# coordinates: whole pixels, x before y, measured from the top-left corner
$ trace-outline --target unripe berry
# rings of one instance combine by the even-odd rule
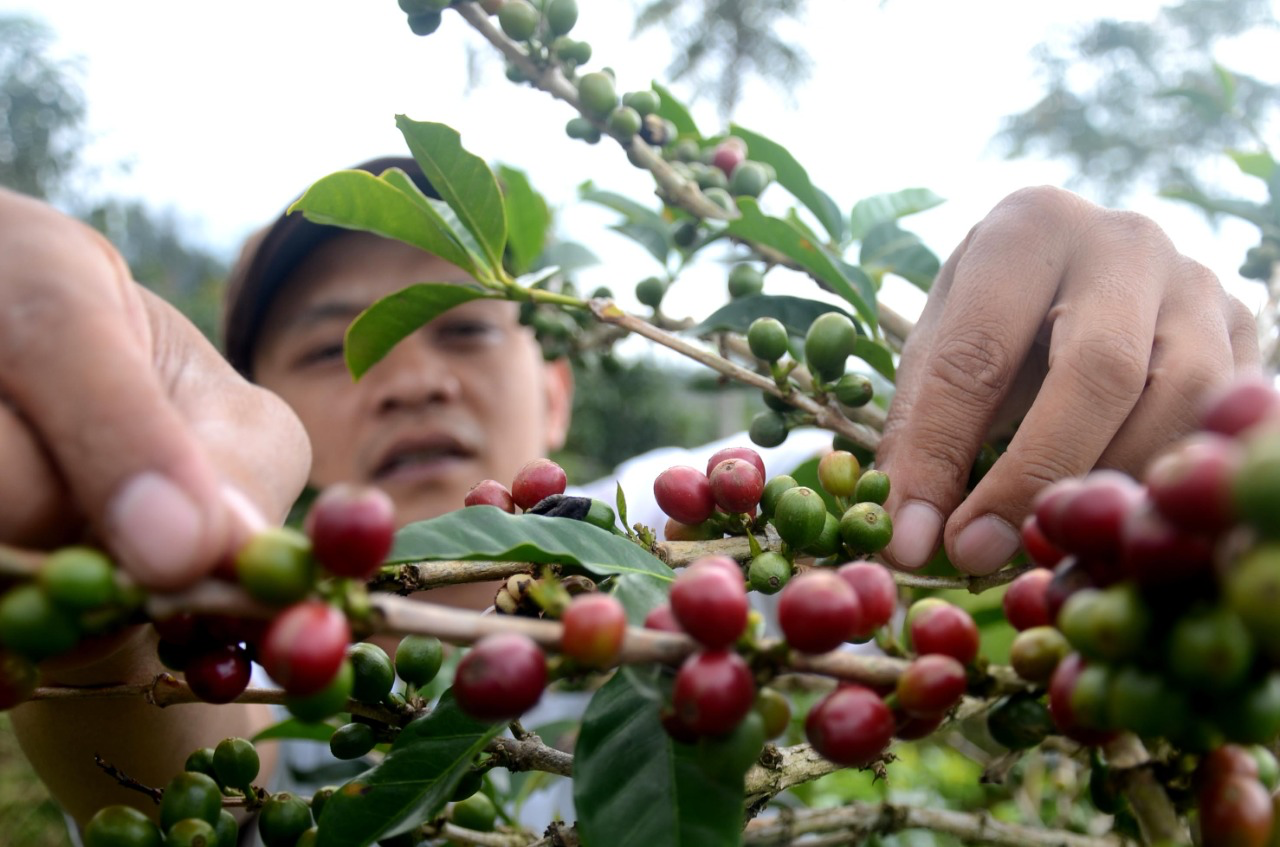
[[[578,82],[579,103],[585,111],[599,117],[603,117],[609,114],[618,104],[618,97],[615,90],[613,78],[604,72],[594,72],[583,75]]]
[[[373,750],[376,745],[376,738],[373,728],[363,723],[347,723],[335,730],[329,740],[330,751],[334,757],[340,760],[352,760],[361,758]]]
[[[775,362],[782,358],[789,351],[789,338],[785,326],[774,317],[762,317],[754,320],[748,327],[747,336],[748,345],[753,355],[767,362]]]
[[[1028,628],[1020,632],[1014,639],[1010,648],[1010,664],[1020,677],[1034,683],[1048,683],[1057,665],[1070,651],[1070,644],[1056,627],[1046,625]]]
[[[75,647],[79,639],[78,629],[70,616],[52,603],[48,597],[37,585],[28,583],[12,588],[0,598],[0,643],[12,650],[32,660],[38,660],[66,652]]]
[[[779,737],[786,731],[790,723],[791,715],[791,708],[788,699],[777,691],[771,688],[764,688],[759,691],[754,706],[755,710],[763,717],[765,738],[770,739]]]
[[[762,494],[760,505],[762,516],[772,520],[778,501],[785,492],[799,485],[793,476],[785,475],[778,475],[768,480]]]
[[[0,649],[0,711],[8,710],[30,698],[38,684],[39,674],[34,664],[16,653]]]
[[[629,142],[638,132],[641,126],[641,117],[634,109],[622,105],[611,112],[606,122],[607,128],[611,135],[624,142]]]
[[[885,548],[892,538],[892,521],[886,510],[875,502],[862,502],[855,504],[845,511],[840,520],[840,529],[841,537],[851,550],[860,554],[876,553]]]
[[[548,0],[544,12],[548,27],[551,33],[556,36],[564,35],[572,30],[578,18],[578,9],[577,0]]]
[[[676,577],[671,587],[670,602],[672,612],[684,631],[705,646],[713,649],[726,647],[736,641],[746,629],[749,606],[741,572],[735,577],[729,574],[727,569],[709,562],[696,561]]]
[[[589,119],[579,115],[568,120],[565,129],[566,135],[571,138],[585,141],[590,144],[598,143],[602,136],[598,127]]]
[[[832,389],[837,400],[841,405],[852,408],[858,408],[867,404],[872,398],[874,394],[874,387],[870,379],[862,374],[845,374],[838,379]]]
[[[354,675],[352,693],[353,698],[363,703],[374,704],[381,702],[392,689],[395,678],[395,671],[391,660],[387,653],[379,646],[370,642],[362,642],[352,646],[349,651],[348,658],[352,665]]]
[[[73,611],[81,611],[103,606],[111,602],[116,597],[115,570],[111,561],[101,551],[88,547],[68,547],[53,552],[44,561],[37,575],[37,580],[48,597],[60,607]]]
[[[750,711],[755,697],[755,688],[750,669],[738,654],[723,649],[692,654],[686,659],[677,673],[673,691],[673,707],[680,723],[698,735],[723,735],[731,731]]]
[[[521,509],[528,510],[547,497],[557,494],[563,494],[567,485],[567,477],[563,468],[550,459],[538,458],[524,465],[517,474],[511,486],[512,499]]]
[[[129,806],[113,805],[100,809],[90,820],[83,833],[85,847],[162,847],[164,839],[156,825],[143,813]]]
[[[316,576],[310,541],[301,533],[287,527],[278,527],[263,530],[254,535],[235,555],[235,567],[238,581],[254,599],[270,605],[286,605],[299,601],[311,592]]]
[[[829,382],[838,380],[844,373],[847,358],[853,352],[857,336],[856,328],[849,317],[839,312],[828,312],[821,315],[812,322],[806,334],[804,345],[805,362],[815,377]]]
[[[887,501],[890,491],[890,479],[885,472],[869,468],[860,475],[853,494],[853,499],[857,502],[868,502],[882,505]]]
[[[279,792],[268,797],[259,812],[258,825],[259,834],[266,847],[294,847],[300,836],[313,825],[310,809],[299,797],[288,792]],[[523,2],[523,0],[509,0],[508,5],[514,2]]]
[[[748,579],[751,589],[767,595],[775,594],[787,584],[792,574],[792,563],[782,554],[772,551],[765,551],[751,560],[748,570]]]
[[[419,36],[426,36],[435,32],[441,24],[443,19],[441,13],[437,11],[429,10],[409,15],[407,19],[411,32]]]
[[[693,525],[701,523],[711,517],[715,509],[715,500],[708,477],[697,469],[687,466],[675,466],[663,471],[654,481],[654,493],[657,503],[664,513],[682,523]]]
[[[729,178],[729,190],[732,195],[739,196],[758,197],[771,181],[767,171],[762,164],[749,160],[744,160],[735,167]]]
[[[429,684],[438,673],[443,661],[443,651],[441,642],[433,636],[406,636],[399,642],[395,654],[395,668],[397,675],[407,683],[419,687]]]
[[[314,723],[325,720],[347,709],[348,703],[353,688],[354,676],[351,663],[344,658],[336,672],[326,686],[318,691],[307,695],[288,695],[285,699],[285,706],[292,716],[303,722]]]
[[[253,744],[243,738],[233,737],[222,740],[213,751],[212,762],[216,778],[220,784],[229,788],[242,789],[248,788],[257,777],[260,769],[260,758]]]
[[[497,810],[492,801],[484,794],[480,792],[474,792],[468,798],[454,803],[450,812],[450,818],[455,825],[475,831],[488,832],[493,830],[497,819]]]
[[[540,648],[526,636],[513,633],[500,633],[486,636],[475,643],[459,663],[455,673],[453,693],[461,710],[475,719],[486,721],[510,720],[518,717],[538,703],[546,684],[547,674],[545,657]]]
[[[209,847],[214,844],[217,837],[215,828],[205,821],[193,818],[189,818],[179,821],[169,828],[165,838],[165,847]]]
[[[642,118],[648,115],[656,113],[660,107],[660,99],[656,92],[649,90],[640,90],[625,94],[622,98],[622,102],[636,111]]]
[[[857,458],[847,451],[833,451],[820,458],[817,471],[819,480],[824,490],[836,497],[851,497],[856,489],[861,473],[861,469]]]
[[[540,17],[538,10],[527,0],[508,0],[497,11],[499,24],[504,33],[514,41],[525,41],[531,38],[536,32]]]
[[[179,821],[189,818],[196,818],[215,826],[221,809],[221,792],[216,782],[204,773],[183,772],[173,777],[166,787],[160,801],[159,818],[161,827],[166,831]]]
[[[764,479],[762,473],[750,462],[744,459],[730,458],[722,461],[715,466],[709,477],[709,482],[715,502],[725,512],[731,514],[747,513],[754,509],[758,504],[764,488]]]
[[[342,612],[324,602],[309,601],[287,608],[275,618],[266,632],[259,647],[259,660],[268,673],[290,695],[303,696],[320,691],[332,680],[345,659],[346,648],[351,639],[350,627]]]
[[[311,540],[313,555],[323,568],[334,575],[366,580],[379,568],[391,550],[396,526],[394,501],[383,491],[375,487],[339,484],[327,487],[314,502],[307,516],[306,531]]]
[[[758,413],[752,420],[749,426],[748,434],[751,441],[756,444],[766,448],[780,446],[786,439],[789,428],[787,421],[782,415],[777,412],[769,410]]]
[[[643,305],[655,309],[659,308],[667,290],[667,283],[659,277],[653,276],[644,279],[637,283],[635,290],[636,299]]]
[[[763,276],[759,270],[750,264],[740,264],[733,267],[728,276],[727,286],[730,297],[736,299],[758,294],[762,291],[764,282]]]
[[[800,652],[814,654],[825,653],[841,645],[855,632],[860,631],[863,627],[857,595],[846,581],[831,571],[823,570],[810,570],[792,579],[781,592],[777,610],[778,622],[789,645]]]
[[[807,738],[817,752],[825,758],[837,764],[850,767],[865,767],[881,755],[890,743],[895,727],[892,713],[880,696],[870,689],[857,685],[846,685],[838,688],[811,709],[805,723]]]
[[[578,595],[565,610],[561,618],[562,632],[560,641],[562,653],[583,666],[595,668],[609,667],[615,662],[622,649],[627,623],[625,610],[620,602],[613,596],[601,593]]]
[[[827,511],[825,503],[817,492],[807,487],[797,486],[784,491],[777,499],[771,520],[780,537],[794,549],[803,549],[818,539],[824,527]]]

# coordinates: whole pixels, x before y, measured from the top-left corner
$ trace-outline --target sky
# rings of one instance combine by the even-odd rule
[[[540,92],[506,82],[496,53],[454,13],[427,39],[411,35],[395,0],[223,0],[215,5],[178,0],[0,0],[0,12],[24,12],[46,22],[55,33],[55,55],[75,60],[88,103],[90,177],[81,188],[84,193],[135,197],[179,215],[192,239],[230,256],[247,233],[267,222],[317,177],[375,155],[405,152],[393,116],[446,122],[460,131],[464,145],[487,160],[521,167],[557,210],[562,234],[588,244],[606,261],[580,280],[584,285],[610,284],[621,293],[657,270],[651,258],[606,229],[614,215],[576,202],[576,186],[584,180],[645,200],[652,183],[609,141],[591,147],[568,139],[562,129],[572,109]],[[1034,46],[1097,17],[1148,19],[1160,4],[1146,0],[1076,0],[1070,3],[931,0],[812,0],[805,22],[788,26],[785,35],[801,41],[815,62],[812,79],[783,88],[751,84],[733,119],[785,145],[845,211],[864,196],[910,187],[929,187],[949,202],[907,222],[942,257],[1003,197],[1023,185],[1064,184],[1070,172],[1061,162],[1003,160],[990,141],[1005,116],[1031,105],[1041,92],[1029,54]],[[630,0],[583,0],[575,36],[593,43],[592,68],[613,66],[623,92],[663,79],[671,51],[667,34],[655,30],[633,38]],[[1231,290],[1252,304],[1260,302],[1260,286],[1240,279],[1235,272],[1257,229],[1230,222],[1215,233],[1190,209],[1154,198],[1134,197],[1125,204],[1158,220],[1182,251],[1211,267]],[[699,315],[723,300],[723,269],[713,269],[693,284],[673,288],[672,312]],[[1273,79],[1277,41],[1261,39],[1233,46],[1231,65]],[[889,294],[907,314],[919,309],[924,298],[904,284]],[[705,133],[720,129],[720,119],[708,100],[692,107]],[[1244,191],[1251,188],[1224,158],[1222,179]],[[771,275],[768,291],[776,293],[793,281]],[[695,92],[674,86],[687,101]]]

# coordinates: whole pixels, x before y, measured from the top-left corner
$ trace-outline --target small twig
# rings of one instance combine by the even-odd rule
[[[530,842],[530,835],[511,832],[483,832],[460,827],[450,822],[446,822],[440,827],[439,834],[449,839],[449,843],[472,845],[476,847],[526,847]]]
[[[1123,733],[1104,745],[1104,754],[1108,763],[1116,773],[1121,792],[1127,797],[1145,842],[1149,844],[1168,842],[1184,843],[1188,840],[1186,830],[1167,794],[1152,772],[1150,756],[1140,740],[1131,733]]]
[[[486,582],[504,579],[519,573],[532,573],[535,567],[527,562],[495,561],[464,561],[447,560],[413,562],[385,567],[377,573],[369,583],[370,591],[394,591],[407,593],[466,583]]]
[[[920,575],[894,570],[892,572],[895,582],[902,586],[930,589],[962,589],[974,594],[979,594],[991,589],[1011,582],[1019,576],[1035,567],[1032,563],[1005,568],[984,576],[967,576],[945,577]]]
[[[103,759],[99,754],[95,753],[94,758],[95,764],[122,787],[145,794],[156,804],[160,803],[164,793],[162,789],[147,786],[134,779]]]
[[[573,755],[548,746],[535,734],[522,739],[499,737],[492,740],[486,747],[486,752],[494,757],[493,764],[514,772],[521,771],[539,771],[567,777],[572,775]]]

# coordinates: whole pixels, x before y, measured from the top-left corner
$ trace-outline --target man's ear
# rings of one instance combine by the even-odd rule
[[[553,451],[563,447],[570,424],[574,387],[574,382],[571,364],[567,358],[561,358],[545,363],[545,375],[544,388],[547,404],[547,439],[546,450]]]

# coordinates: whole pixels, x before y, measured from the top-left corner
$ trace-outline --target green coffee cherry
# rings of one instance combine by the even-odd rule
[[[82,611],[104,606],[116,598],[115,570],[111,561],[100,551],[87,547],[68,547],[56,551],[48,556],[38,573],[37,580],[47,595],[55,604],[72,611]]]
[[[736,206],[735,202],[726,189],[715,186],[704,189],[704,196],[709,200],[722,209],[727,212],[735,210]]]
[[[817,539],[806,547],[803,552],[818,558],[823,558],[836,555],[840,550],[840,545],[842,540],[839,529],[839,520],[829,512],[827,512],[822,531]]]
[[[622,100],[623,104],[632,108],[642,117],[656,113],[660,107],[660,99],[656,92],[649,90],[641,90],[624,94]]]
[[[768,391],[762,391],[762,398],[765,405],[768,409],[785,414],[785,413],[795,411],[795,407],[780,397]]]
[[[342,760],[354,760],[366,755],[376,746],[376,737],[372,728],[368,724],[351,722],[344,725],[335,730],[329,741],[330,749],[335,758]]]
[[[352,691],[354,675],[350,661],[344,659],[339,671],[333,680],[323,689],[313,694],[299,697],[289,696],[285,697],[285,706],[293,716],[304,722],[319,722],[344,710]]]
[[[589,524],[608,531],[615,531],[617,522],[616,513],[613,508],[603,501],[593,498],[584,521]]]
[[[792,575],[792,564],[785,556],[773,551],[766,551],[752,559],[748,568],[747,578],[751,589],[767,595],[775,594],[783,588]]]
[[[734,168],[733,172],[729,179],[729,192],[735,196],[758,197],[768,185],[771,180],[766,169],[762,164],[749,160],[745,160]]]
[[[788,429],[787,421],[782,415],[774,411],[765,411],[757,414],[751,421],[748,432],[748,436],[753,443],[763,447],[775,447],[781,444],[786,440]]]
[[[224,808],[220,813],[218,822],[215,828],[215,839],[212,847],[237,847],[239,840],[239,825],[234,816]]]
[[[527,0],[507,0],[498,12],[499,25],[505,34],[514,41],[527,41],[536,33],[540,18],[538,10]]]
[[[798,486],[797,480],[789,475],[777,475],[767,481],[761,497],[760,507],[762,515],[767,519],[772,519],[778,500],[786,491]]]
[[[442,644],[438,639],[428,636],[411,636],[404,637],[400,642],[395,653],[395,664],[397,675],[405,682],[420,688],[430,683],[439,672],[443,658]]]
[[[731,297],[736,299],[758,294],[762,291],[764,282],[763,274],[755,267],[749,264],[740,264],[733,267],[729,274],[727,283],[728,291]]]
[[[1035,697],[1024,695],[1016,695],[1000,699],[987,714],[987,724],[990,735],[998,743],[1012,750],[1028,749],[1037,745],[1048,735],[1054,732],[1055,728],[1047,708]]]
[[[311,803],[311,809],[313,817],[317,822],[320,821],[325,804],[338,790],[337,786],[325,786],[313,793]]]
[[[551,0],[545,5],[544,14],[551,34],[558,36],[563,36],[572,30],[578,18],[578,9],[577,0]]]
[[[765,687],[759,690],[753,707],[762,717],[764,724],[764,730],[766,739],[776,738],[782,735],[790,724],[791,710],[789,702],[784,695],[773,689]]]
[[[244,790],[248,788],[257,777],[260,769],[260,759],[254,745],[244,738],[233,737],[225,739],[218,744],[213,753],[213,764],[218,782],[227,787]]]
[[[295,847],[297,841],[303,833],[312,826],[311,812],[307,804],[290,792],[280,792],[269,797],[264,803],[259,813],[258,826],[260,836],[266,847]]]
[[[154,823],[142,812],[129,806],[113,805],[99,810],[87,824],[83,833],[85,847],[163,847],[163,837]]]
[[[237,576],[242,586],[256,599],[266,604],[280,606],[292,604],[304,598],[310,593],[316,578],[316,565],[311,554],[309,539],[302,533],[288,527],[277,527],[260,531],[236,553],[234,562]]]
[[[784,491],[777,501],[771,521],[781,538],[794,549],[801,550],[819,539],[825,525],[827,512],[825,503],[817,492],[805,486],[797,486]]]
[[[845,374],[839,378],[832,389],[838,402],[846,407],[857,408],[865,405],[873,398],[874,390],[871,380],[863,374]]]
[[[841,312],[827,312],[815,319],[807,331],[804,344],[805,361],[814,376],[828,382],[838,380],[844,373],[847,358],[853,352],[857,336],[857,331],[852,321]]]
[[[728,181],[723,172],[716,168],[699,163],[695,173],[696,179],[699,186],[704,191],[711,188],[717,188],[725,191],[725,196],[729,196],[727,192]]]
[[[578,84],[579,102],[582,108],[589,113],[599,117],[603,117],[609,114],[618,104],[618,98],[612,77],[605,72],[592,72],[584,75],[580,78]]]
[[[885,472],[873,469],[869,469],[862,474],[857,483],[853,495],[855,502],[870,502],[882,505],[886,502],[890,492],[890,478]]]
[[[753,709],[728,734],[721,736],[704,736],[697,741],[697,754],[699,762],[706,771],[727,776],[739,776],[758,760],[763,750],[766,734],[763,716]]]
[[[451,798],[452,802],[458,802],[466,799],[481,790],[483,783],[483,774],[475,770],[469,770],[462,778],[455,789]]]
[[[609,116],[606,125],[610,134],[624,142],[629,142],[638,132],[641,126],[641,118],[637,112],[629,107],[623,106],[614,110]]]
[[[635,291],[636,298],[641,304],[654,309],[659,308],[667,290],[667,283],[658,277],[649,277],[637,283]]]
[[[754,320],[748,327],[747,336],[748,345],[753,355],[769,363],[780,360],[789,350],[789,338],[785,326],[777,319],[770,317],[762,317]]]
[[[12,650],[35,661],[72,650],[78,642],[80,634],[75,623],[69,615],[57,607],[37,585],[28,583],[11,589],[0,598],[0,642]]]
[[[174,777],[165,788],[160,804],[159,815],[161,828],[167,832],[176,822],[189,818],[195,818],[205,821],[211,826],[216,826],[222,807],[222,794],[216,782],[206,774],[193,772],[183,772]]]
[[[440,26],[443,18],[439,11],[426,11],[408,16],[407,21],[412,33],[419,36],[425,36],[433,34]]]
[[[673,241],[678,247],[685,248],[691,248],[697,241],[699,233],[699,223],[697,220],[687,219],[677,222],[672,229],[672,237]]]
[[[215,827],[203,820],[190,818],[176,822],[167,832],[164,843],[165,847],[210,847],[216,843],[217,836]]]
[[[294,847],[315,847],[318,837],[319,831],[318,827],[313,826],[302,833],[295,842]]]
[[[351,647],[348,654],[353,670],[353,680],[352,697],[363,703],[373,704],[380,703],[392,689],[395,677],[395,671],[391,660],[387,653],[378,645],[368,642],[361,642]]]
[[[847,451],[832,451],[821,458],[817,470],[819,481],[823,489],[835,497],[847,498],[853,496],[862,471],[857,458]]]
[[[214,749],[207,747],[194,750],[186,759],[183,767],[183,771],[201,773],[213,778],[218,779],[214,763]]]
[[[571,138],[585,141],[592,144],[597,143],[601,138],[601,133],[598,127],[589,119],[581,116],[576,116],[568,121],[566,125],[566,134]]]
[[[856,504],[848,509],[840,520],[840,531],[842,539],[851,550],[859,554],[868,554],[880,551],[888,544],[892,537],[892,521],[883,507],[875,503],[868,502]]]
[[[492,801],[484,793],[476,792],[464,800],[454,803],[450,813],[450,818],[455,825],[468,829],[483,832],[492,831],[496,823],[497,811]]]

